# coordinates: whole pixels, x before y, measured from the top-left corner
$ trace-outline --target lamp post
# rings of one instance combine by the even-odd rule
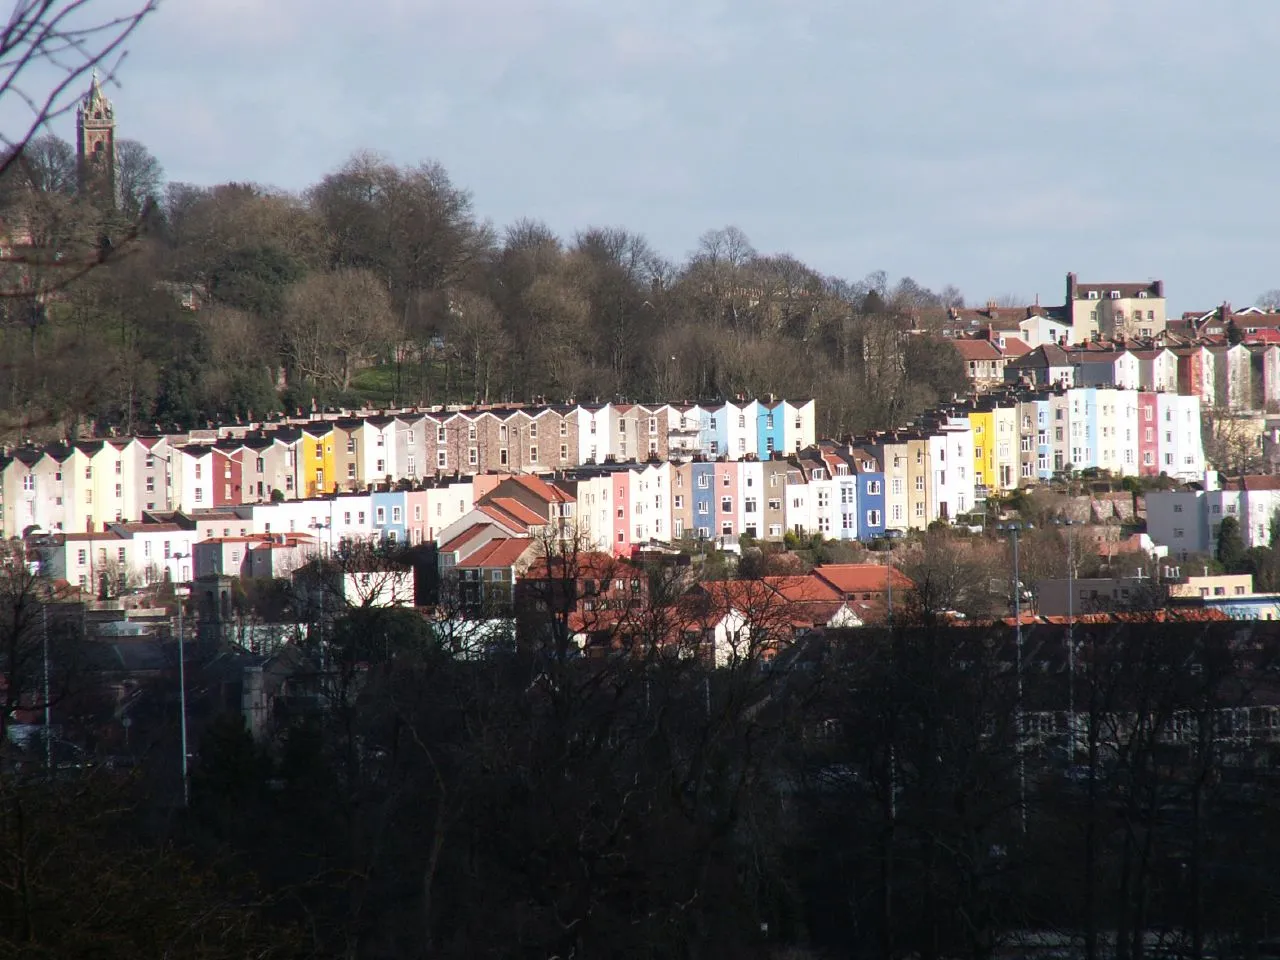
[[[1064,537],[1066,541],[1068,570],[1067,618],[1066,640],[1068,660],[1068,743],[1069,757],[1074,761],[1076,745],[1075,674],[1074,616],[1074,572],[1073,539],[1067,531]],[[1059,519],[1057,525],[1069,527],[1073,523],[1070,519]]]
[[[1018,761],[1019,793],[1019,815],[1021,832],[1025,834],[1027,826],[1026,791],[1026,773],[1024,739],[1025,711],[1024,702],[1023,645],[1021,614],[1021,599],[1022,585],[1020,579],[1019,554],[1019,536],[1023,529],[1033,529],[1035,525],[1028,523],[1012,522],[997,525],[998,530],[1008,533],[1011,539],[1013,556],[1013,594],[1015,619],[1016,683],[1016,706],[1015,710],[1016,750]]]
[[[180,584],[175,587],[175,593],[178,603],[178,640],[181,764],[181,770],[183,794],[183,807],[189,806],[189,774],[187,712],[185,676],[184,610],[186,597],[189,596],[189,588]],[[182,553],[175,553],[172,558],[180,562],[188,556]]]

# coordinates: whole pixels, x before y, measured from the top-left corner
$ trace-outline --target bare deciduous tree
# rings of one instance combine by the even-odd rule
[[[139,216],[147,203],[159,199],[164,178],[163,169],[159,162],[141,142],[131,139],[121,139],[116,145],[117,167],[117,181],[121,210],[130,220]]]
[[[350,388],[353,374],[385,345],[392,332],[392,315],[386,287],[369,271],[352,269],[337,272],[312,274],[294,287],[290,293],[283,321],[282,340],[291,373],[344,391]]]

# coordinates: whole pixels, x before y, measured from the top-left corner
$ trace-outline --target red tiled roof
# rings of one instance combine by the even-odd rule
[[[547,523],[546,515],[540,515],[534,510],[514,499],[509,497],[492,497],[486,500],[485,505],[491,505],[508,514],[519,522],[527,526],[541,526]]]
[[[826,564],[814,568],[813,574],[827,583],[842,595],[886,592],[890,579],[894,588],[900,590],[908,590],[914,587],[913,582],[904,574],[895,568],[877,564]]]
[[[1247,475],[1241,477],[1226,479],[1221,483],[1224,490],[1269,491],[1280,490],[1280,475]]]
[[[525,552],[533,545],[533,541],[526,538],[496,538],[456,565],[460,568],[508,568],[514,565]]]
[[[476,523],[469,527],[440,548],[440,552],[453,552],[459,549],[468,542],[487,529],[489,525],[482,523]]]
[[[508,512],[495,505],[486,503],[477,506],[476,510],[513,532],[523,534],[528,532],[529,524],[519,520]],[[540,520],[539,523],[546,522]]]
[[[765,583],[786,600],[794,602],[840,601],[840,595],[830,584],[812,575],[804,576],[778,576],[762,578]]]
[[[514,476],[512,480],[544,499],[547,503],[560,502],[572,502],[576,499],[566,491],[535,476],[526,474]]]
[[[1002,355],[998,347],[987,340],[973,339],[957,339],[952,341],[953,345],[964,361],[980,360],[993,360],[1000,359]]]
[[[1010,357],[1017,357],[1022,356],[1030,352],[1032,348],[1024,341],[1020,338],[1016,337],[1006,337],[1002,349],[1005,356]]]

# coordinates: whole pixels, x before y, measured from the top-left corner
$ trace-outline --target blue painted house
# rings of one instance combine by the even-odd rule
[[[757,448],[760,459],[769,459],[774,452],[787,451],[785,440],[785,424],[786,414],[784,401],[779,400],[771,402],[760,401],[757,408]]]
[[[693,524],[692,534],[698,538],[709,538],[715,534],[715,464],[710,462],[693,462],[692,467],[692,487],[691,496]]]
[[[374,534],[376,539],[401,543],[408,543],[407,499],[404,491],[375,492],[372,494]]]
[[[853,471],[857,479],[857,490],[858,524],[857,533],[858,539],[867,541],[883,535],[886,529],[885,506],[885,477],[882,464],[873,452],[864,447],[852,447],[849,456]]]

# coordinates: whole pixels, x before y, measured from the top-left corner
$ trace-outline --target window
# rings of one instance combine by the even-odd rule
[[[562,437],[568,437],[568,422],[562,419],[559,424],[559,435]]]
[[[447,468],[447,451],[441,450],[437,452],[437,466],[439,469],[443,469]]]
[[[657,417],[649,417],[648,422],[648,432],[655,435],[658,431],[657,422]]]
[[[77,551],[77,557],[79,565],[84,565],[87,561],[87,552],[84,548]]]
[[[468,440],[473,441],[477,440],[477,426],[472,422],[468,427]]]
[[[745,439],[740,437],[738,440],[738,452],[741,453],[745,452]]]
[[[768,509],[772,511],[780,511],[782,508],[782,502],[780,498],[771,498],[768,502]]]
[[[925,480],[922,475],[918,475],[914,480],[915,492],[924,492],[925,486]]]
[[[709,514],[709,506],[708,502],[704,500],[697,503],[697,512],[700,514]]]
[[[375,521],[379,526],[386,523],[385,507],[378,506],[375,511]]]
[[[505,466],[509,464],[509,458],[508,451],[505,447],[499,450],[499,461],[500,465]]]
[[[733,503],[731,497],[722,497],[721,502],[721,511],[727,513],[733,511]]]
[[[709,486],[709,477],[704,473],[698,476],[697,486],[701,489],[707,489]]]
[[[366,515],[364,511],[359,511],[357,514],[358,525],[362,527],[365,525],[366,519]]]
[[[529,425],[528,436],[532,439],[536,439],[538,435],[538,425],[536,421],[531,421]]]
[[[891,485],[892,494],[895,496],[900,496],[903,492],[903,483],[901,479],[893,479]]]
[[[713,416],[709,420],[709,425],[710,429],[715,430],[717,427],[717,418]]]
[[[732,521],[722,521],[721,531],[723,536],[732,536],[733,532],[733,526]]]
[[[31,492],[35,490],[35,479],[33,475],[28,474],[23,477],[23,490],[27,492]]]
[[[347,453],[351,455],[356,453],[356,438],[349,438],[347,441]]]
[[[402,508],[398,506],[393,506],[392,511],[392,522],[398,524],[402,522]]]
[[[917,502],[914,507],[914,514],[915,518],[923,518],[925,515],[925,504],[922,502]]]
[[[866,513],[866,521],[868,526],[873,527],[881,525],[882,519],[881,512],[878,510],[868,510]]]
[[[408,476],[416,476],[416,458],[412,455],[408,455],[406,465]]]
[[[470,447],[468,451],[468,463],[470,466],[474,466],[478,465],[478,449],[475,447]]]
[[[194,466],[194,478],[198,480],[202,478],[202,464],[196,463]]]
[[[675,495],[673,498],[673,509],[683,509],[683,495]]]
[[[880,481],[876,481],[867,481],[867,495],[879,495],[881,492],[881,485]]]
[[[566,461],[568,458],[568,446],[565,444],[560,444],[560,450],[559,457],[561,461]]]
[[[356,464],[350,462],[347,467],[347,476],[349,480],[355,480],[357,476]]]
[[[722,477],[722,486],[726,488],[731,486],[731,478],[729,474],[724,474]]]
[[[152,495],[155,491],[155,480],[154,476],[148,476],[145,481],[145,492]]]
[[[529,447],[529,459],[531,463],[537,463],[539,458],[538,447],[536,446]]]
[[[414,518],[415,522],[421,521],[422,517],[422,508],[421,504],[414,504]]]
[[[444,425],[437,426],[437,443],[443,443],[446,441],[446,429]]]

